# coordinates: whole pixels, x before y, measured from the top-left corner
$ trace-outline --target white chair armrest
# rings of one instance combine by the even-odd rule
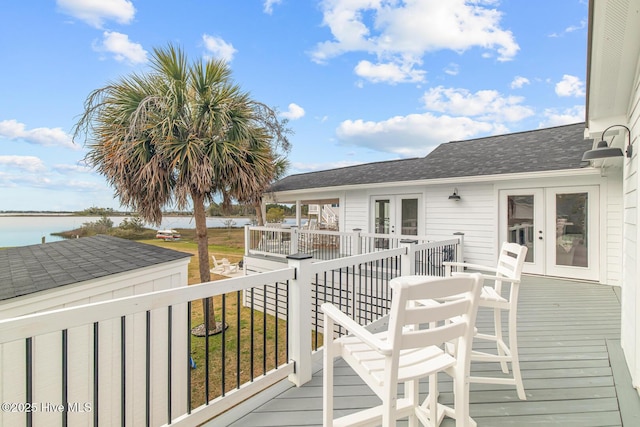
[[[381,354],[388,356],[392,354],[392,349],[389,344],[381,340],[369,331],[347,316],[331,303],[323,303],[321,308],[325,315],[331,318],[336,323],[345,328],[355,336]]]
[[[499,280],[504,282],[508,282],[516,284],[520,284],[520,279],[515,278],[511,278],[504,276],[491,275],[481,274],[481,277],[485,280]],[[452,275],[455,276],[460,276],[469,275],[473,273],[459,272],[453,272]]]
[[[505,282],[509,282],[513,283],[518,284],[520,283],[520,279],[515,278],[511,278],[504,276],[488,275],[484,275],[485,274],[482,275],[483,279],[494,280],[499,280]]]
[[[483,271],[493,272],[494,274],[498,270],[494,267],[490,267],[483,265],[474,264],[457,262],[443,262],[443,265],[448,266],[459,266],[474,270]]]
[[[463,262],[448,261],[444,261],[441,263],[445,266],[466,266],[467,264]]]

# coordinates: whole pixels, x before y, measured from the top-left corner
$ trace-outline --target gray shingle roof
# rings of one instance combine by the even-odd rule
[[[0,251],[0,301],[66,285],[90,280],[192,256],[191,254],[105,235],[95,236],[36,245],[8,248]]]
[[[584,140],[585,122],[570,125],[461,141],[454,141],[440,145],[425,157],[372,163],[348,167],[288,176],[272,184],[271,191],[284,191],[350,185],[367,184],[503,174],[524,173],[571,169],[577,169],[582,167],[581,159],[584,152],[592,148],[592,140]]]

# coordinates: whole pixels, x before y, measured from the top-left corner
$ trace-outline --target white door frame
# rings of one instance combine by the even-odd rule
[[[393,194],[372,195],[370,199],[370,232],[375,233],[376,229],[375,215],[376,201],[381,200],[389,200],[389,210],[388,214],[389,220],[389,234],[396,235],[400,235],[403,227],[402,220],[402,201],[406,199],[417,199],[417,212],[416,235],[419,235],[423,228],[422,194],[418,193],[413,193],[409,194]]]
[[[508,196],[533,196],[533,229],[526,240],[533,255],[531,262],[526,262],[522,271],[526,273],[595,281],[599,280],[600,262],[600,245],[599,241],[600,233],[600,218],[599,185],[576,185],[564,187],[548,187],[505,189],[499,191],[499,242],[509,241],[507,226]],[[587,221],[588,247],[587,267],[583,267],[557,264],[558,236],[557,238],[556,194],[574,194],[577,193],[588,193]]]
[[[499,195],[499,242],[510,241],[508,236],[509,230],[507,229],[508,219],[508,207],[507,202],[509,196],[532,196],[533,202],[531,215],[533,219],[533,230],[528,231],[524,229],[525,238],[517,242],[522,244],[526,243],[529,249],[527,255],[527,261],[524,265],[523,270],[524,273],[545,275],[545,241],[544,210],[544,192],[542,188],[524,188],[522,189],[510,189],[500,190]]]
[[[568,277],[586,280],[599,280],[599,253],[600,249],[599,236],[600,225],[599,214],[599,185],[589,186],[555,187],[546,189],[546,198],[545,202],[546,210],[547,237],[546,264],[546,274],[551,276]],[[580,244],[573,244],[573,248],[567,247],[569,252],[573,251],[573,259],[578,256],[578,246],[586,252],[586,267],[557,264],[558,252],[563,250],[561,244],[564,239],[557,236],[556,198],[557,194],[574,194],[577,193],[587,193],[587,241]],[[572,245],[571,241],[564,241],[565,245]]]

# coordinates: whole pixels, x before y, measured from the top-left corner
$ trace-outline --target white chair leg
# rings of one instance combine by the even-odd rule
[[[494,308],[494,330],[496,339],[496,343],[497,351],[499,356],[505,356],[505,352],[500,344],[505,342],[503,341],[502,328],[502,310],[498,308]],[[500,364],[503,373],[507,374],[509,373],[509,369],[506,361],[502,360],[501,359]]]
[[[419,427],[418,420],[416,416],[416,408],[420,405],[419,398],[419,382],[416,380],[404,383],[404,397],[410,399],[412,406],[414,409],[408,418],[408,427]]]
[[[454,408],[456,424],[456,427],[468,427],[470,418],[469,413],[469,383],[463,378],[454,378],[453,384],[454,398]]]
[[[332,340],[333,320],[325,316],[325,332],[330,331],[324,335],[323,370],[323,427],[329,427],[333,425],[333,353],[333,338]]]
[[[438,399],[439,395],[438,386],[438,378],[437,373],[433,375],[429,376],[429,402],[430,420],[433,426],[438,426],[440,421],[440,415],[438,412]]]
[[[519,399],[526,400],[526,392],[525,394],[519,363],[519,355],[517,337],[516,312],[512,310],[509,314],[509,347],[511,355],[512,370]]]

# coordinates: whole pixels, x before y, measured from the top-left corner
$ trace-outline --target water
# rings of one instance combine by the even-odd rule
[[[51,235],[51,233],[73,230],[81,227],[84,223],[97,221],[101,217],[58,215],[38,215],[16,216],[0,215],[0,247],[8,247],[23,246],[41,243],[44,236],[46,242],[64,240],[60,237]],[[155,229],[165,229],[178,228],[195,229],[195,220],[191,217],[184,216],[174,217],[164,217],[160,227],[145,226]],[[214,218],[207,218],[207,228],[226,227],[226,221],[233,220],[233,227],[241,227],[250,223],[251,218]],[[118,226],[126,217],[109,217],[113,222],[114,226]]]

